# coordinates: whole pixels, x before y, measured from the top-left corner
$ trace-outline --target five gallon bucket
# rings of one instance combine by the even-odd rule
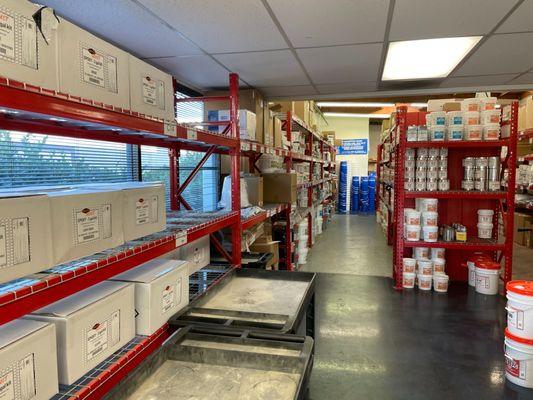
[[[476,266],[475,270],[476,276],[476,292],[489,295],[496,295],[498,292],[499,277],[500,269],[500,264],[492,261],[480,261],[476,262]]]
[[[507,379],[511,382],[517,385],[528,388],[533,388],[533,340],[529,339],[524,339],[510,333],[509,329],[506,329],[505,334],[505,344],[504,348],[505,354],[505,374]]]
[[[520,280],[507,283],[507,297],[508,301],[507,306],[508,324],[508,328],[511,334],[524,338],[533,338],[533,282]]]

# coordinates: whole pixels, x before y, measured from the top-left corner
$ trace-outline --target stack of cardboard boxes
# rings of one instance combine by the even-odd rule
[[[517,244],[531,248],[533,248],[533,216],[531,215],[520,213],[515,213],[514,220],[514,240]]]
[[[521,99],[519,103],[518,127],[518,131],[523,131],[527,129],[533,129],[533,92],[529,91],[524,94]]]

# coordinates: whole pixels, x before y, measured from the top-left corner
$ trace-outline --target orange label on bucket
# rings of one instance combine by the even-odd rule
[[[438,232],[429,232],[428,235],[428,239],[433,240],[437,240],[438,236]]]
[[[506,354],[505,357],[505,366],[506,372],[512,376],[525,380],[526,378],[525,364],[518,360],[512,358]]]
[[[404,276],[403,281],[403,286],[410,287],[414,286],[414,278],[405,278]]]
[[[436,290],[440,290],[444,291],[447,290],[447,283],[445,282],[436,282]]]

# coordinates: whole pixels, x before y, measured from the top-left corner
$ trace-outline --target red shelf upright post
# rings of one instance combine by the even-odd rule
[[[240,180],[240,137],[238,117],[239,116],[238,105],[238,99],[239,79],[237,74],[231,72],[230,77],[230,127],[231,137],[237,141],[237,146],[230,150],[231,166],[231,176],[232,210],[238,212],[236,224],[231,231],[232,243],[232,251],[233,265],[241,267],[241,217]]]

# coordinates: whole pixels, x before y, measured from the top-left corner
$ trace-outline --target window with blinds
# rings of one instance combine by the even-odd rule
[[[92,182],[114,182],[138,180],[138,154],[136,146],[92,140],[87,140],[0,130],[0,187],[16,187],[32,185],[74,184]]]

